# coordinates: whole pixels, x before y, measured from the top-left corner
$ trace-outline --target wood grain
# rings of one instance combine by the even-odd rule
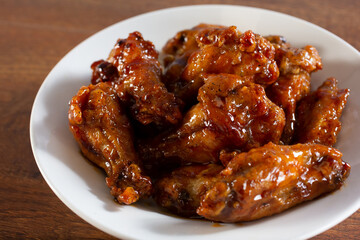
[[[216,3],[242,5],[265,8],[289,14],[306,20],[316,24],[332,32],[345,40],[358,50],[360,49],[360,26],[359,21],[360,1],[354,0],[335,0],[321,1],[307,0],[303,1],[293,0],[282,1],[278,0],[254,1],[249,0],[235,1],[225,1],[177,0],[173,1],[163,0],[153,1],[141,0],[135,1],[109,0],[105,1],[99,0],[16,0],[12,1],[0,0],[0,114],[0,181],[0,239],[115,239],[90,225],[81,219],[71,211],[58,199],[45,182],[37,167],[32,154],[29,137],[29,122],[32,104],[38,89],[48,73],[63,56],[76,45],[94,33],[109,25],[133,16],[150,11],[170,7],[193,4]],[[360,233],[360,211],[356,211],[351,217],[329,230],[312,239],[359,239]]]

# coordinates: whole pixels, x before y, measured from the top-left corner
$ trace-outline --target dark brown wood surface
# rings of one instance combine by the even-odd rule
[[[114,238],[90,225],[73,213],[55,196],[42,177],[36,165],[31,149],[29,135],[29,122],[32,104],[38,89],[48,73],[65,54],[84,39],[107,26],[130,17],[153,10],[183,5],[217,3],[251,6],[269,9],[289,14],[312,22],[332,32],[345,40],[358,50],[360,49],[360,0],[329,0],[325,1],[307,0],[272,0],[262,1],[242,0],[236,1],[166,0],[134,0],[130,1],[110,0],[0,0],[0,146],[0,239],[112,239]],[[315,239],[360,239],[360,209],[350,217],[331,229],[313,238]]]

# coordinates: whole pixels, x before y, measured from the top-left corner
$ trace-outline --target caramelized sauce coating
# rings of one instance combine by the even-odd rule
[[[249,221],[272,215],[283,211],[302,202],[313,199],[325,193],[336,190],[342,186],[350,171],[350,166],[341,160],[342,154],[335,149],[321,145],[313,144],[299,144],[290,146],[280,145],[270,143],[265,146],[253,149],[246,153],[241,153],[237,155],[231,160],[223,171],[217,176],[218,180],[205,194],[201,196],[200,203],[197,213],[201,216],[214,221],[228,222]]]
[[[286,117],[286,123],[281,141],[286,144],[291,143],[294,131],[295,123],[295,114],[297,102],[310,93],[310,74],[315,71],[322,69],[322,64],[321,59],[316,49],[312,46],[306,46],[302,49],[292,47],[287,43],[283,37],[277,36],[265,37],[272,42],[276,50],[275,58],[280,71],[280,75],[277,81],[265,89],[269,99],[284,109]]]
[[[196,52],[200,47],[196,37],[200,34],[207,35],[211,30],[218,29],[225,29],[226,27],[218,25],[203,24],[199,24],[193,28],[181,31],[176,34],[173,38],[169,39],[163,48],[162,52],[164,56],[163,60],[165,69],[164,74],[164,81],[168,89],[172,92],[176,92],[182,87],[181,74],[186,66],[188,60],[192,53]]]
[[[91,65],[91,69],[93,70],[91,81],[91,83],[95,85],[96,84],[100,82],[118,82],[119,80],[119,73],[117,69],[114,65],[107,61],[103,60],[98,60],[100,61],[96,61]]]
[[[143,39],[142,35],[138,32],[134,32],[129,35],[127,39],[119,39],[115,46],[110,53],[107,61],[99,61],[94,63],[92,67],[94,71],[92,79],[93,83],[100,82],[111,81],[121,101],[126,102],[136,120],[145,125],[152,123],[162,126],[177,124],[182,118],[180,107],[181,102],[175,98],[174,94],[167,91],[165,85],[161,82],[162,72],[160,64],[158,60],[158,53],[152,43]],[[118,74],[113,70],[117,68]]]
[[[199,50],[192,54],[182,76],[185,80],[190,81],[196,78],[201,73],[226,73],[235,74],[239,76],[249,76],[253,77],[256,83],[265,85],[270,84],[275,81],[279,75],[279,72],[275,60],[274,62],[275,50],[271,43],[261,36],[249,30],[241,34],[235,26],[232,26],[224,29],[215,29],[208,32],[200,32],[196,38],[200,46]]]
[[[197,35],[200,33],[204,34],[208,34],[210,30],[217,29],[225,29],[225,26],[217,25],[206,24],[202,23],[190,29],[183,30],[177,33],[173,38],[169,39],[163,48],[162,51],[164,55],[164,65],[167,69],[171,63],[175,62],[182,63],[184,68],[185,67],[188,57],[195,51],[199,49],[199,45],[197,41]],[[186,61],[180,61],[177,59],[183,59]]]
[[[192,108],[185,116],[182,124],[177,131],[159,139],[151,140],[151,143],[140,146],[141,156],[148,162],[152,163],[169,159],[168,161],[180,160],[182,164],[218,162],[220,151],[225,148],[235,149],[236,148],[246,152],[252,148],[261,146],[271,141],[277,143],[279,142],[285,122],[284,113],[282,109],[274,104],[267,98],[263,87],[252,82],[250,78],[240,77],[236,75],[228,74],[206,75],[204,85],[200,88],[198,97],[199,103]]]
[[[105,83],[99,83],[99,84],[81,88],[77,94],[70,100],[70,107],[68,115],[70,128],[84,155],[91,161],[104,170],[107,174],[106,182],[111,190],[111,194],[121,203],[128,204],[135,202],[142,197],[149,196],[152,188],[152,184],[150,178],[144,175],[141,170],[139,160],[134,148],[132,132],[131,126],[123,108],[119,103],[118,98],[111,86]]]
[[[341,125],[340,118],[350,92],[350,89],[339,89],[337,86],[337,80],[334,78],[329,78],[314,92],[301,100],[297,109],[296,114],[297,121],[294,141],[301,143],[315,143],[332,146],[336,143],[337,136],[341,129]]]
[[[254,82],[264,85],[272,84],[279,77],[279,71],[274,58],[275,54],[275,50],[271,43],[259,35],[249,30],[241,34],[234,25],[227,28],[215,28],[208,31],[201,31],[197,34],[196,39],[199,46],[199,49],[191,54],[176,86],[174,90],[175,95],[179,96],[183,101],[188,102],[196,96],[198,90],[203,84],[203,73],[208,73],[215,74],[224,73],[235,74],[242,77],[252,77]]]

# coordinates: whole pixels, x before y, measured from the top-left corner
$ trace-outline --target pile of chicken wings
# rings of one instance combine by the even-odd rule
[[[119,39],[106,60],[95,61],[91,66],[92,71],[91,84],[81,88],[71,100],[68,114],[70,129],[79,145],[84,156],[105,171],[107,184],[112,195],[120,204],[131,204],[143,198],[153,197],[158,205],[176,214],[188,217],[203,217],[212,221],[229,222],[250,221],[281,212],[300,203],[340,188],[349,175],[350,165],[343,161],[341,152],[332,147],[341,128],[340,118],[349,94],[349,89],[339,89],[335,78],[327,78],[318,89],[311,92],[311,73],[322,69],[322,63],[318,52],[312,45],[301,48],[292,47],[282,36],[261,36],[251,31],[240,32],[235,26],[200,24],[192,28],[181,31],[168,41],[159,54],[153,43],[144,39],[141,33],[133,32],[125,39]]]

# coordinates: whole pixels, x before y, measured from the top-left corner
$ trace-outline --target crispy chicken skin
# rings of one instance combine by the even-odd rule
[[[149,196],[152,188],[152,184],[150,178],[144,175],[140,167],[139,159],[135,152],[131,126],[123,108],[119,103],[118,98],[114,91],[108,83],[99,83],[96,85],[90,85],[87,87],[82,87],[74,97],[70,100],[70,107],[68,115],[71,131],[79,144],[83,154],[91,161],[100,167],[104,169],[107,175],[106,182],[111,190],[111,194],[121,203],[130,204],[137,201],[139,198]]]
[[[270,143],[262,147],[253,149],[246,153],[240,153],[233,158],[219,175],[218,180],[201,198],[199,207],[196,212],[201,216],[214,221],[231,222],[246,221],[253,220],[272,215],[283,211],[302,202],[313,199],[325,193],[333,191],[341,187],[348,176],[350,171],[350,165],[341,160],[342,154],[335,149],[323,145],[311,144],[299,144],[290,146],[280,145]]]
[[[167,78],[172,80],[168,85],[171,90],[185,102],[191,103],[196,97],[198,89],[203,85],[203,73],[215,74],[222,73],[226,73],[252,77],[256,83],[267,85],[273,83],[279,75],[279,71],[274,59],[275,53],[275,49],[269,41],[249,30],[241,34],[235,26],[227,27],[213,26],[208,27],[195,32],[195,38],[197,45],[192,39],[190,47],[184,47],[191,50],[186,51],[186,58],[177,58],[167,69]],[[179,51],[182,52],[182,47]]]
[[[261,146],[271,141],[277,143],[279,142],[285,122],[284,113],[282,109],[270,101],[266,96],[263,87],[252,82],[251,78],[241,77],[231,74],[221,74],[211,75],[204,76],[205,83],[199,90],[198,98],[199,102],[185,115],[183,123],[175,132],[151,141],[151,143],[140,145],[141,156],[148,162],[153,164],[158,161],[171,160],[180,160],[182,164],[218,162],[219,152],[223,149],[229,148],[232,149],[236,148],[246,151],[252,148]]]
[[[296,111],[296,117],[297,119],[295,131],[294,142],[303,143],[315,143],[332,146],[336,143],[337,136],[341,129],[341,125],[340,118],[350,92],[350,89],[339,89],[337,85],[337,80],[334,78],[328,78],[317,90],[301,100]]]
[[[289,144],[292,139],[296,120],[295,117],[296,106],[297,102],[310,93],[310,74],[318,70],[322,69],[322,64],[321,59],[316,49],[312,46],[306,46],[303,48],[296,48],[290,46],[283,37],[277,36],[268,36],[267,38],[274,46],[276,50],[275,58],[280,71],[280,75],[277,81],[265,89],[270,100],[272,101],[284,109],[286,117],[286,123],[281,141],[285,144]]]
[[[138,32],[134,32],[129,35],[127,39],[119,39],[110,53],[107,61],[97,61],[92,66],[93,72],[92,83],[108,81],[112,83],[121,101],[126,102],[129,106],[133,115],[136,120],[145,125],[152,123],[159,125],[175,125],[182,119],[182,115],[180,111],[180,102],[175,97],[173,93],[168,92],[161,80],[162,76],[162,72],[160,64],[158,60],[158,53],[152,43],[143,39],[142,35]],[[113,70],[117,68],[117,73]]]
[[[154,194],[155,199],[158,205],[168,209],[172,212],[187,217],[196,216],[196,210],[200,204],[200,197],[205,194],[208,189],[218,180],[218,175],[224,168],[222,165],[210,164],[208,165],[194,165],[181,167],[168,174],[156,182]]]

